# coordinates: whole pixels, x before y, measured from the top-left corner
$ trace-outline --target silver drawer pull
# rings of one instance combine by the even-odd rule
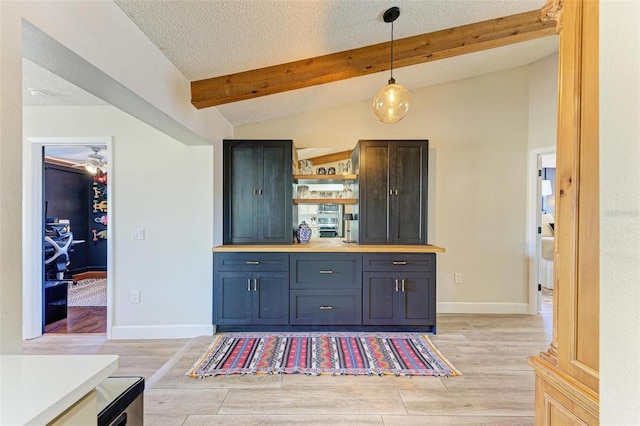
[[[246,261],[245,263],[248,265],[258,265],[261,263],[258,261]]]
[[[320,310],[332,310],[333,308],[333,307],[329,305],[327,306],[320,306]]]
[[[334,272],[331,270],[320,270],[319,273],[322,274],[331,274]]]
[[[407,265],[407,262],[405,261],[393,261],[393,265]]]

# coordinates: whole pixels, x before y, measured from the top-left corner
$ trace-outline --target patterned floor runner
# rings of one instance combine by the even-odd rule
[[[77,284],[69,284],[68,293],[68,306],[106,306],[107,298],[107,279],[85,279],[77,281]]]
[[[382,333],[293,333],[263,334],[232,333],[218,335],[205,353],[185,375],[202,378],[206,376],[261,373],[276,374],[285,374],[298,373],[309,375],[329,374],[334,375],[456,376],[462,374],[442,356],[427,336],[416,334]]]

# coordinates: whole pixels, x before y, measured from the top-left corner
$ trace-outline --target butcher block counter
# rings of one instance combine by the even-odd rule
[[[226,245],[218,246],[213,248],[214,252],[301,252],[341,252],[364,253],[445,253],[445,248],[432,245],[361,245],[350,243],[345,243],[338,239],[325,239],[302,244],[297,243],[289,245]]]
[[[445,248],[427,245],[361,245],[345,243],[337,239],[327,239],[302,244],[280,245],[223,245],[213,249],[214,270],[213,287],[213,324],[221,331],[369,331],[418,331],[435,333],[436,317],[436,253],[445,253]]]

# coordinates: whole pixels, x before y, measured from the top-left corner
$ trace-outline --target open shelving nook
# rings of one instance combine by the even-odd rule
[[[316,184],[328,184],[350,182],[357,182],[358,176],[354,174],[332,175],[319,175],[315,174],[313,175],[293,175],[293,183]],[[356,198],[293,198],[293,204],[342,204],[347,205],[358,204],[358,199]]]

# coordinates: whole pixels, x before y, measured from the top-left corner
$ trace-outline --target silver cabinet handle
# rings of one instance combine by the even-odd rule
[[[334,272],[331,270],[320,270],[319,273],[322,274],[331,274]]]
[[[393,195],[393,189],[390,189],[389,192],[390,195]]]
[[[398,289],[398,279],[393,280],[395,281],[395,290],[397,293]]]
[[[253,192],[254,195],[257,195],[258,194],[258,190],[256,189],[254,189]]]
[[[322,310],[332,310],[333,308],[333,307],[329,305],[327,306],[320,306],[319,309]]]
[[[253,291],[256,292],[257,290],[257,283],[258,279],[253,279],[254,287],[253,286]]]
[[[405,292],[405,279],[403,279],[401,280],[402,286],[402,292]]]
[[[245,261],[246,265],[258,265],[261,263],[258,261]]]
[[[248,281],[247,287],[247,291],[250,292],[251,290],[251,280],[250,278],[246,281]]]
[[[396,188],[394,191],[394,195],[398,195],[398,191]]]
[[[393,265],[407,265],[407,262],[405,261],[393,261]]]

